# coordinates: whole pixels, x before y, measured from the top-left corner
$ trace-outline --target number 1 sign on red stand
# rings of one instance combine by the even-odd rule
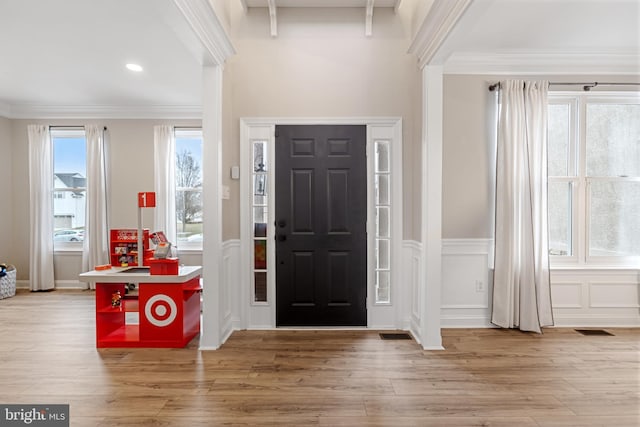
[[[139,192],[138,195],[138,248],[142,248],[142,208],[150,208],[156,206],[156,196],[155,192]],[[138,256],[138,266],[143,266],[143,256]]]
[[[156,196],[155,192],[139,192],[138,195],[138,207],[141,208],[147,208],[156,207]]]

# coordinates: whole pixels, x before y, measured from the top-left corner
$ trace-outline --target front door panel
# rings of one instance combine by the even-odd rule
[[[276,322],[278,326],[366,326],[366,228],[367,206],[366,165],[366,126],[276,126],[276,213]]]

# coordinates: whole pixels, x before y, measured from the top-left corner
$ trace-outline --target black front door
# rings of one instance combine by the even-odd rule
[[[277,326],[366,326],[366,272],[367,262],[366,239],[367,204],[366,167],[366,126],[303,126],[276,126],[275,166],[276,182],[276,322]]]

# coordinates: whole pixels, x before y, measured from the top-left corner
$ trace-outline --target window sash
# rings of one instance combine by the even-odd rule
[[[621,184],[636,183],[640,186],[640,177],[627,178],[625,177],[586,177],[586,209],[585,209],[586,223],[585,227],[586,231],[586,239],[585,246],[586,262],[589,264],[633,264],[640,260],[640,254],[636,255],[608,255],[592,253],[592,249],[591,244],[595,237],[594,237],[591,220],[595,214],[593,207],[594,198],[592,188],[602,184]],[[617,211],[619,215],[623,213],[623,210]],[[637,217],[639,222],[640,217]]]
[[[177,238],[176,244],[179,250],[200,251],[203,249],[203,223],[199,225],[200,233],[193,233],[189,236],[185,238]],[[176,208],[176,212],[174,212],[174,218],[176,225],[176,231],[178,236],[182,233],[177,210],[179,203],[177,199],[181,193],[199,193],[201,203],[203,194],[202,179],[200,185],[195,187],[175,186]],[[201,128],[181,127],[176,127],[174,130],[174,136],[177,145],[177,139],[188,140],[199,140],[202,144],[203,133]],[[176,146],[175,160],[177,163],[177,157],[180,152],[178,146]],[[177,177],[178,171],[176,165],[176,175],[174,178],[177,184]],[[196,157],[202,158],[202,151]],[[202,163],[200,163],[200,170],[202,174]],[[195,225],[195,230],[199,227]]]
[[[51,216],[52,216],[54,225],[54,233],[63,229],[56,229],[55,225],[57,216],[56,213],[56,204],[67,197],[57,197],[63,193],[83,193],[85,201],[84,223],[83,230],[86,234],[86,199],[87,187],[58,187],[54,186],[51,190],[51,196],[53,200]],[[55,148],[56,140],[84,138],[85,150],[86,150],[86,134],[84,128],[80,127],[60,127],[56,126],[50,128],[51,145]],[[76,251],[83,245],[83,241],[63,241],[57,240],[52,236],[54,240],[54,250],[59,251],[71,250]],[[54,154],[51,160],[53,163],[54,183],[55,183],[56,165],[55,150],[53,150]],[[87,172],[85,163],[85,171],[76,171],[81,174],[86,178]]]
[[[569,156],[568,172],[566,176],[552,176],[548,178],[549,183],[569,183],[571,190],[571,243],[573,250],[572,255],[550,255],[551,267],[576,266],[616,266],[621,267],[637,265],[640,260],[640,256],[594,256],[589,253],[590,225],[591,215],[590,184],[596,182],[639,182],[640,178],[636,177],[592,177],[586,175],[586,135],[587,117],[586,113],[588,104],[639,104],[640,100],[637,93],[588,94],[562,93],[550,94],[549,104],[564,104],[569,105],[569,115],[570,119],[569,128]]]

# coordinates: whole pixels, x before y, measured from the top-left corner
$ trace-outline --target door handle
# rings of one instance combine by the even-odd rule
[[[286,221],[284,220],[278,220],[277,222],[277,226],[281,228],[284,228],[286,225]]]

